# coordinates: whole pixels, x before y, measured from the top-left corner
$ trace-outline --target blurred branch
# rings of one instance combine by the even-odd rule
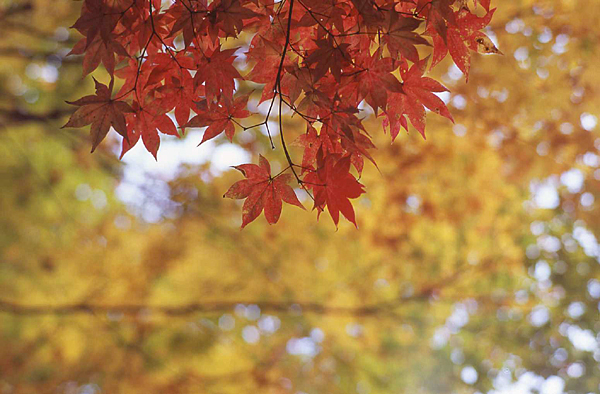
[[[41,31],[31,24],[27,24],[12,20],[8,20],[13,16],[30,12],[35,8],[31,1],[20,4],[13,4],[5,9],[0,11],[0,27],[3,29],[16,30],[23,34],[25,34],[37,38],[45,40],[54,40],[52,33]]]
[[[201,302],[177,305],[153,305],[128,303],[108,305],[84,302],[75,304],[57,305],[26,305],[0,299],[0,312],[24,316],[47,315],[66,315],[116,313],[132,315],[151,313],[173,316],[183,316],[195,313],[223,313],[234,310],[237,305],[257,305],[263,312],[276,312],[284,314],[300,314],[305,312],[322,315],[344,315],[361,317],[378,316],[386,316],[396,318],[403,318],[397,312],[397,308],[410,303],[421,302],[431,300],[432,296],[446,285],[460,278],[467,270],[460,270],[431,286],[426,287],[411,296],[403,297],[374,304],[352,307],[328,305],[311,302],[271,302],[249,301]],[[486,301],[491,301],[495,304],[503,303],[504,300],[493,300],[494,297],[477,295],[468,296],[464,295],[458,299],[446,298],[445,302],[455,302],[461,299],[473,299],[481,302]],[[485,263],[486,268],[491,265],[491,260]]]
[[[0,109],[0,127],[9,124],[29,122],[45,122],[59,119],[65,116],[72,114],[73,110],[68,108],[62,109],[57,109],[44,113],[32,113],[16,108],[9,109]]]
[[[134,315],[142,313],[154,313],[172,316],[178,316],[196,313],[208,313],[232,311],[238,305],[256,305],[264,312],[301,313],[305,312],[325,315],[329,314],[359,316],[367,316],[384,315],[397,316],[394,309],[407,302],[422,301],[429,299],[428,295],[416,295],[409,298],[371,305],[354,307],[334,306],[315,303],[289,302],[271,302],[239,301],[194,303],[179,305],[116,304],[112,305],[85,303],[62,305],[24,305],[0,299],[0,311],[17,315],[71,315],[91,313],[120,313],[126,315]]]
[[[55,41],[53,33],[40,30],[28,24],[18,22],[14,21],[9,21],[3,20],[1,23],[3,29],[15,31],[28,36],[42,40]]]
[[[81,60],[78,56],[74,56],[64,57],[55,51],[36,51],[29,48],[17,47],[4,47],[0,49],[0,57],[8,58],[25,59],[33,60],[42,58],[46,59],[51,57],[55,57],[59,59],[61,65],[69,64],[76,65],[80,66]]]
[[[25,3],[17,4],[12,4],[8,7],[0,12],[0,21],[1,21],[8,17],[19,13],[31,11],[33,8],[33,6],[31,2],[23,2]]]

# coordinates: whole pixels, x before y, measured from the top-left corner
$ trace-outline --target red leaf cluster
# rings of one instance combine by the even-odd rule
[[[282,210],[282,201],[299,207],[304,209],[293,190],[288,184],[292,179],[292,175],[282,173],[272,177],[269,163],[261,154],[259,157],[259,165],[251,164],[245,164],[234,167],[247,177],[233,184],[223,197],[238,199],[246,199],[243,205],[242,212],[242,228],[257,218],[263,210],[268,223],[273,224],[278,221]]]
[[[91,123],[92,151],[104,139],[111,126],[123,137],[123,155],[141,139],[147,150],[157,157],[161,133],[181,137],[187,127],[205,127],[202,143],[223,133],[232,142],[237,130],[267,128],[274,119],[278,119],[280,142],[287,165],[280,175],[271,176],[269,163],[261,156],[259,165],[248,164],[236,167],[247,177],[232,186],[224,197],[244,199],[242,228],[264,212],[267,222],[278,222],[283,201],[301,206],[288,182],[294,179],[311,197],[319,213],[327,209],[337,226],[340,214],[356,225],[355,212],[350,201],[365,192],[353,172],[360,176],[365,158],[374,163],[370,150],[374,148],[359,109],[366,105],[381,118],[394,140],[402,127],[408,131],[410,123],[425,137],[426,109],[453,120],[444,103],[436,94],[447,90],[440,83],[426,76],[427,69],[439,63],[448,54],[468,78],[471,52],[490,53],[499,52],[482,30],[490,23],[493,13],[489,0],[470,2],[462,0],[182,0],[84,0],[81,15],[73,26],[84,36],[70,53],[83,55],[83,72],[86,76],[102,64],[111,77],[110,87],[96,82],[96,94],[70,103],[80,106],[65,126],[78,128]],[[295,145],[303,148],[301,163],[289,150],[281,120],[283,106],[307,122],[306,134],[295,136]],[[268,102],[266,115],[258,111],[244,81],[264,85],[258,103]],[[227,42],[230,37],[248,41],[247,49],[233,48]],[[112,89],[115,78],[123,83],[113,98]],[[262,121],[244,124],[245,118],[260,116]],[[242,56],[246,62],[234,62]]]

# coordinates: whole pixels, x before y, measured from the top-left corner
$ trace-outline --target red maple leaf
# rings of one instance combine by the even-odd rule
[[[188,4],[181,2],[176,2],[168,9],[167,13],[174,22],[169,36],[176,36],[181,30],[185,46],[189,47],[193,42],[200,43],[207,45],[214,43],[212,38],[209,43],[205,38],[209,30],[217,30],[215,25],[211,28],[210,21],[206,17],[208,10],[208,5],[206,0],[192,1]],[[197,39],[199,36],[204,38]]]
[[[237,37],[237,35],[243,31],[245,20],[258,16],[255,12],[241,5],[239,0],[223,0],[211,3],[211,8],[214,7],[211,12],[215,15],[215,20],[214,24],[218,24],[222,31],[225,33],[225,37]]]
[[[88,44],[88,39],[84,38],[77,43],[69,53],[69,55],[76,54],[84,54],[83,63],[83,75],[85,76],[93,71],[102,63],[108,72],[112,75],[114,72],[116,62],[115,59],[115,53],[124,57],[128,57],[129,56],[127,52],[118,41],[110,39],[106,41],[97,35],[93,40],[93,41]]]
[[[203,92],[203,89],[194,89],[193,79],[187,70],[183,69],[179,73],[169,77],[168,81],[169,83],[162,86],[157,89],[161,96],[161,104],[167,108],[174,108],[175,119],[181,127],[185,126],[189,120],[191,111],[195,109],[196,105],[194,101],[198,96],[195,91]]]
[[[76,29],[86,36],[89,44],[93,42],[95,37],[100,33],[100,37],[104,40],[108,40],[118,21],[118,12],[102,0],[89,0],[84,3],[81,16],[71,27]],[[90,45],[86,45],[86,48]]]
[[[128,138],[125,118],[124,113],[129,113],[133,111],[130,105],[123,101],[116,100],[112,99],[113,80],[112,79],[108,87],[94,79],[96,91],[96,94],[87,96],[73,102],[66,102],[69,104],[80,106],[72,115],[67,123],[63,127],[81,127],[91,124],[90,133],[92,137],[92,152],[106,136],[111,126],[121,135],[126,139]]]
[[[242,228],[257,218],[264,209],[265,218],[269,224],[275,224],[279,219],[282,208],[282,201],[299,207],[304,209],[293,190],[288,184],[292,179],[291,174],[283,174],[271,176],[270,163],[260,154],[259,161],[259,165],[253,164],[245,164],[234,167],[241,172],[247,178],[234,183],[224,195],[224,197],[235,199],[245,199],[242,210]]]
[[[386,123],[389,125],[392,138],[393,141],[398,134],[401,126],[408,130],[406,119],[403,117],[406,115],[413,125],[421,134],[425,139],[425,128],[426,114],[425,107],[432,111],[449,119],[454,122],[453,118],[445,104],[434,92],[443,92],[447,90],[444,86],[431,78],[422,77],[427,65],[428,58],[426,58],[414,64],[406,71],[407,66],[401,67],[401,75],[404,81],[401,93],[394,94],[390,101],[387,112],[388,119]]]
[[[310,56],[305,59],[305,62],[312,67],[314,64],[313,77],[316,82],[323,77],[329,70],[337,82],[340,82],[342,69],[345,65],[349,64],[347,52],[346,52],[349,46],[347,43],[338,44],[331,38],[317,40],[315,43],[317,48]]]
[[[249,95],[245,95],[236,98],[232,103],[225,99],[225,104],[220,104],[216,106],[208,106],[204,100],[198,104],[196,111],[198,115],[194,116],[184,127],[206,127],[201,144],[215,137],[224,131],[228,139],[232,141],[235,131],[235,126],[232,118],[246,118],[252,114],[246,108]]]
[[[479,0],[479,3],[483,6],[486,11],[489,11],[491,0]],[[478,1],[476,0],[475,3],[477,4]]]
[[[447,30],[448,26],[455,25],[454,13],[451,6],[456,0],[417,0],[416,6],[416,10],[419,10],[421,15],[427,19],[427,28],[432,31],[435,31],[442,39],[445,43],[447,38]]]
[[[128,138],[122,140],[122,150],[121,157],[135,145],[141,137],[145,147],[154,157],[157,161],[157,154],[160,144],[160,139],[158,131],[164,134],[171,135],[178,137],[177,128],[169,116],[167,116],[161,108],[155,105],[148,105],[142,108],[135,100],[133,106],[134,114],[128,116],[128,128],[127,126]]]
[[[495,9],[490,10],[484,17],[478,17],[464,8],[455,12],[455,25],[448,26],[447,33],[447,37],[442,37],[434,31],[429,30],[433,38],[434,48],[432,67],[439,63],[449,52],[457,67],[465,74],[467,82],[469,77],[471,55],[469,49],[484,53],[500,53],[487,36],[480,30],[489,24],[494,13]]]
[[[361,65],[366,70],[355,76],[358,82],[359,100],[365,99],[368,104],[377,112],[379,108],[385,108],[388,100],[388,91],[399,92],[402,90],[402,85],[395,76],[391,73],[396,67],[392,58],[381,58],[382,49],[374,52],[372,56],[366,57]]]
[[[207,99],[211,101],[218,99],[219,95],[223,95],[231,101],[235,87],[234,79],[243,79],[239,73],[232,64],[235,58],[234,54],[238,48],[233,48],[222,51],[219,45],[211,54],[207,54],[199,66],[194,78],[195,87],[204,84]]]
[[[386,44],[393,58],[398,59],[400,54],[412,62],[416,62],[420,59],[415,45],[430,45],[425,39],[413,31],[421,25],[421,20],[412,18],[400,17],[399,14],[394,12],[389,14],[389,22],[388,30],[382,35],[382,42]]]
[[[300,146],[304,148],[301,173],[303,173],[312,169],[317,157],[317,153],[321,147],[321,140],[314,127],[309,125],[305,134],[301,135],[291,144],[295,146]]]
[[[453,118],[445,104],[434,92],[439,93],[449,91],[441,83],[431,78],[422,76],[427,66],[428,58],[425,58],[412,66],[407,72],[400,72],[403,80],[403,90],[414,102],[419,102],[432,111],[447,118],[453,122]]]
[[[306,186],[312,188],[314,192],[314,205],[313,209],[318,209],[319,213],[324,210],[325,205],[326,206],[336,226],[338,225],[340,211],[343,216],[357,227],[354,210],[349,199],[357,198],[365,192],[364,188],[349,171],[350,170],[351,160],[350,156],[345,156],[340,158],[340,155],[334,154],[326,157],[325,162],[320,168],[306,176],[305,180]]]

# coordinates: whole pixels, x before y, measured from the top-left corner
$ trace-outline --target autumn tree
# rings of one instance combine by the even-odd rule
[[[426,109],[453,120],[445,104],[436,94],[448,91],[442,84],[425,74],[449,55],[468,80],[471,52],[499,53],[495,46],[482,30],[490,23],[495,10],[490,8],[490,1],[360,0],[355,1],[267,0],[218,0],[214,1],[180,0],[167,3],[156,0],[86,0],[74,28],[84,35],[70,53],[83,55],[83,75],[89,74],[102,64],[111,78],[108,86],[96,80],[96,93],[69,103],[79,107],[64,127],[79,127],[91,124],[92,153],[112,128],[122,136],[122,156],[141,139],[147,150],[157,159],[161,133],[181,137],[187,128],[204,127],[201,144],[224,133],[231,142],[237,131],[264,129],[275,149],[274,132],[279,134],[279,145],[288,165],[276,174],[271,173],[268,161],[261,156],[260,165],[246,164],[236,167],[246,178],[237,182],[225,193],[225,197],[245,200],[242,211],[242,229],[264,212],[268,223],[275,224],[280,216],[283,202],[304,208],[288,184],[293,180],[310,195],[319,215],[326,207],[337,227],[340,213],[356,226],[355,212],[350,201],[366,191],[351,169],[360,177],[366,159],[375,164],[371,151],[375,147],[364,125],[364,117],[371,112],[381,118],[393,141],[402,128],[408,131],[410,123],[425,138]],[[284,129],[281,118],[285,112],[304,120],[306,132],[291,137]],[[304,149],[301,158],[292,156],[288,147],[292,139]],[[122,86],[113,94],[116,80]]]

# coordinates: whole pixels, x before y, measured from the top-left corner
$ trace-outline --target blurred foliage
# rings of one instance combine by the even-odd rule
[[[70,110],[62,101],[92,90],[89,81],[82,85],[79,61],[64,57],[73,41],[66,27],[75,20],[80,2],[0,1],[0,261],[0,392],[5,393],[338,393],[428,393],[517,392],[510,382],[529,383],[534,392],[550,393],[549,381],[572,393],[600,392],[600,252],[596,235],[600,235],[600,126],[596,125],[600,104],[599,41],[600,10],[594,0],[506,1],[498,4],[492,31],[506,57],[475,57],[468,85],[453,68],[441,77],[453,92],[448,98],[457,122],[454,126],[431,116],[428,141],[411,132],[390,145],[377,120],[370,125],[380,148],[376,155],[380,171],[368,166],[363,174],[370,192],[357,203],[360,230],[343,224],[337,232],[328,219],[286,208],[278,226],[268,226],[263,218],[239,232],[239,203],[222,198],[223,191],[241,175],[230,171],[216,176],[210,165],[183,165],[171,181],[146,179],[146,194],[134,208],[115,197],[124,167],[108,144],[91,155],[84,132],[59,130]],[[278,161],[280,152],[267,152],[267,137],[241,134],[245,148]],[[160,208],[162,219],[149,224],[135,214],[149,205]]]

